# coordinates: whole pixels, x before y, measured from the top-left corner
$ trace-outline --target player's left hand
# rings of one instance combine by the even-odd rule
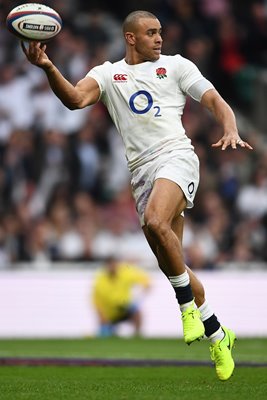
[[[247,148],[248,149],[253,150],[253,148],[250,144],[243,140],[237,135],[227,135],[225,134],[219,141],[213,144],[212,143],[212,147],[221,147],[221,150],[225,150],[229,145],[232,149],[237,149],[237,146],[239,146],[243,148]]]

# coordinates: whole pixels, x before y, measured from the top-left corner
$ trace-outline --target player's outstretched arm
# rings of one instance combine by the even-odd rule
[[[221,125],[223,128],[224,133],[221,139],[212,145],[212,147],[221,147],[222,150],[225,150],[229,145],[234,149],[236,149],[238,145],[244,148],[253,149],[248,143],[244,141],[240,138],[236,124],[236,120],[233,111],[229,105],[225,101],[215,89],[210,89],[203,95],[201,100],[201,104],[210,110],[216,119]]]
[[[100,90],[98,84],[94,79],[87,77],[83,79],[75,86],[74,86],[66,79],[63,76],[46,54],[46,45],[39,42],[30,42],[27,48],[23,42],[21,42],[22,49],[28,60],[33,64],[43,69],[47,76],[51,88],[55,94],[62,102],[66,107],[72,110],[86,107],[95,103],[98,101],[100,94]]]

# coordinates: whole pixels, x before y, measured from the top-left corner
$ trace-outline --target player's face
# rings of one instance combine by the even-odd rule
[[[158,19],[145,18],[141,18],[139,21],[134,34],[135,42],[135,51],[137,56],[140,61],[139,62],[151,61],[155,61],[159,59],[161,53],[162,43],[162,39],[161,35],[162,29],[160,23]]]

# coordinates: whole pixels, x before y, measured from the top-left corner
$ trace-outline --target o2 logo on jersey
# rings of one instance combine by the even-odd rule
[[[152,96],[149,92],[144,90],[140,90],[135,93],[130,97],[129,101],[129,105],[132,111],[137,114],[144,114],[146,113],[153,107],[155,109],[155,117],[159,117],[161,116],[160,111],[160,107],[158,106],[153,106],[153,100]],[[138,98],[140,95],[143,100],[145,100],[145,104],[144,108],[136,108],[135,102]]]

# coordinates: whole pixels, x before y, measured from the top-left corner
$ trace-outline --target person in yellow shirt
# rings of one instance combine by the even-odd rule
[[[119,322],[127,321],[133,325],[135,334],[139,336],[142,321],[142,317],[140,309],[140,303],[143,294],[147,291],[150,286],[150,279],[147,273],[135,265],[119,261],[113,257],[109,257],[106,261],[105,265],[99,270],[93,283],[92,298],[99,322],[99,336],[105,337],[115,335]],[[138,296],[134,296],[136,288],[138,291]]]

